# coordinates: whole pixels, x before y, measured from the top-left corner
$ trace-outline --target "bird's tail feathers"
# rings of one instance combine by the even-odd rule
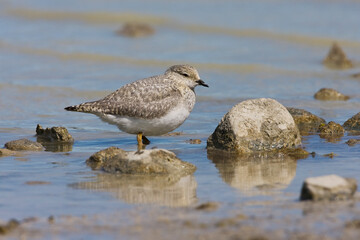
[[[68,111],[85,112],[91,112],[93,111],[93,107],[91,103],[92,102],[88,102],[84,103],[77,105],[70,106],[63,108]]]

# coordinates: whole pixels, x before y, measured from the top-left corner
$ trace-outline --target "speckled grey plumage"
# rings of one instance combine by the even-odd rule
[[[194,90],[195,86],[200,85],[207,86],[200,78],[198,72],[194,67],[187,65],[176,65],[171,67],[162,75],[147,78],[133,82],[122,87],[104,98],[97,101],[83,103],[78,105],[67,107],[65,110],[91,113],[99,115],[104,114],[109,114],[117,116],[123,116],[146,119],[152,119],[162,117],[173,108],[180,103],[184,103],[190,112],[194,106],[195,102],[195,94]]]

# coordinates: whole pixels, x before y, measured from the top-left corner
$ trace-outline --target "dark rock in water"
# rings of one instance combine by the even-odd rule
[[[218,209],[219,205],[217,202],[207,202],[202,204],[201,204],[195,207],[196,210],[207,211],[214,211]]]
[[[40,143],[31,141],[27,139],[19,139],[21,140],[17,140],[11,141],[5,144],[5,147],[10,150],[17,151],[41,151],[43,150],[43,146]]]
[[[347,228],[360,229],[360,219],[355,219],[353,220],[348,221],[345,223],[345,227]]]
[[[87,164],[94,168],[94,166],[98,169],[100,168],[106,172],[112,173],[131,174],[172,174],[187,175],[193,173],[197,168],[193,165],[177,158],[175,154],[167,150],[161,149],[144,150],[140,152],[130,151],[129,152],[115,147],[111,147],[96,153],[87,160]]]
[[[323,61],[323,64],[329,68],[336,69],[345,69],[352,68],[353,66],[352,61],[348,59],[346,55],[342,49],[337,43],[333,43],[333,44],[327,56]]]
[[[7,222],[7,223],[3,225],[4,224],[0,224],[0,235],[4,235],[7,234],[16,228],[20,225],[20,222],[15,219],[12,219]]]
[[[325,125],[321,125],[319,129],[320,134],[319,134],[321,138],[326,138],[324,139],[333,138],[339,138],[343,136],[345,132],[344,128],[339,124],[332,121],[329,122],[329,123]]]
[[[145,23],[138,23],[134,22],[132,23],[128,23],[124,24],[124,26],[116,32],[119,36],[120,35],[128,37],[143,37],[152,35],[155,31],[154,28],[149,25]]]
[[[315,177],[308,178],[304,181],[301,192],[300,200],[311,200],[315,201],[322,200],[344,200],[352,198],[357,188],[357,184],[355,179],[345,178],[335,175],[329,175],[325,176]]]
[[[69,134],[68,130],[64,127],[55,127],[43,129],[41,125],[39,124],[38,124],[36,129],[36,133],[37,137],[43,141],[54,142],[54,141],[59,142],[70,142],[70,143],[74,142],[74,141],[73,137]]]
[[[346,130],[351,131],[360,131],[360,112],[358,113],[357,114],[353,116],[344,123],[343,126]]]
[[[306,135],[319,132],[319,126],[322,124],[326,124],[326,122],[324,119],[317,116],[305,110],[295,108],[287,107],[287,109],[294,119],[295,123],[296,123],[299,130],[302,135]]]
[[[224,116],[212,135],[207,139],[207,149],[218,149],[242,154],[249,153],[267,151],[280,151],[286,148],[292,148],[301,144],[301,136],[293,118],[284,106],[272,99],[261,98],[244,101],[236,105]]]
[[[354,74],[350,75],[354,78],[360,78],[360,73],[356,73]]]
[[[72,150],[72,146],[74,141],[73,137],[69,134],[68,130],[64,127],[55,127],[43,129],[41,125],[38,124],[36,130],[37,141],[41,143],[45,148],[47,151],[60,152],[67,152]]]
[[[346,96],[334,89],[328,88],[323,88],[321,89],[315,93],[314,98],[318,100],[329,101],[345,101],[349,99],[351,97],[347,96]]]
[[[350,139],[345,143],[349,146],[353,146],[359,143],[360,141],[360,139]]]
[[[201,144],[202,141],[199,139],[190,139],[186,141],[187,143],[194,144]]]
[[[332,159],[333,158],[337,156],[339,156],[333,152],[330,153],[322,155],[325,157],[328,157]]]

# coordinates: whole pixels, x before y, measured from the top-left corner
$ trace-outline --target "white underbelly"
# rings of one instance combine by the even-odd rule
[[[127,133],[133,134],[137,134],[141,132],[146,136],[155,136],[164,134],[172,131],[181,125],[186,119],[190,113],[186,107],[180,106],[161,117],[152,119],[146,119],[140,118],[128,117],[106,114],[99,115],[100,118],[108,123],[116,125],[119,129]]]

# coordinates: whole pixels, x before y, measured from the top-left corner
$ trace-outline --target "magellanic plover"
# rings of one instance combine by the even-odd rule
[[[195,68],[189,65],[174,65],[167,69],[165,74],[142,79],[128,84],[124,86],[102,99],[77,105],[66,107],[65,110],[89,113],[95,114],[108,123],[116,125],[121,130],[130,134],[137,134],[138,148],[139,150],[143,148],[143,143],[148,144],[151,142],[144,136],[155,136],[164,134],[174,130],[182,124],[187,118],[195,105],[196,97],[194,88],[199,85],[209,87],[204,81],[200,79],[198,72]]]

